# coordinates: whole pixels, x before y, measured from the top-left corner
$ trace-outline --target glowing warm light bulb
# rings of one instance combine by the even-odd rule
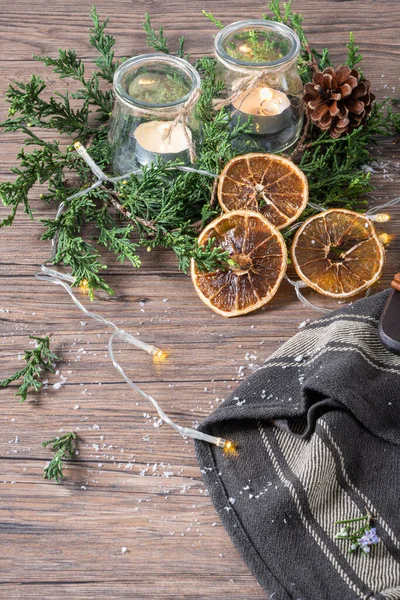
[[[228,455],[232,456],[237,454],[237,450],[235,445],[232,441],[228,440],[226,440],[223,447],[223,452],[227,455]]]
[[[383,233],[379,235],[379,239],[383,245],[387,245],[390,241],[390,237],[387,233]]]
[[[375,218],[376,222],[382,223],[386,222],[390,220],[390,215],[383,213],[378,213]]]
[[[79,286],[80,288],[81,289],[85,291],[88,289],[89,285],[89,283],[87,279],[83,279],[80,284]]]
[[[157,350],[153,355],[153,361],[156,363],[164,362],[167,358],[169,355],[169,353],[165,351],[158,349]]]

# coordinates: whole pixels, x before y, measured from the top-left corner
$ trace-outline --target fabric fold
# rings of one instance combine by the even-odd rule
[[[196,450],[200,466],[214,504],[225,526],[242,555],[270,597],[276,600],[349,600],[355,598],[400,600],[400,527],[397,523],[398,476],[400,468],[400,357],[390,353],[380,343],[377,331],[378,320],[387,296],[385,292],[355,303],[313,323],[281,347],[226,400],[201,426],[201,430],[231,440],[236,450],[229,454],[201,442],[196,442]],[[367,558],[359,553],[349,554],[345,541],[334,539],[338,529],[335,520],[361,517],[368,510],[376,516],[376,527],[381,541]]]

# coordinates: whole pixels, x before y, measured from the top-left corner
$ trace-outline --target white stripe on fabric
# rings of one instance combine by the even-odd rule
[[[400,600],[400,587],[390,589],[386,590],[380,593],[388,600]]]
[[[369,499],[353,484],[348,475],[345,468],[344,456],[340,448],[334,439],[329,427],[322,418],[318,422],[323,428],[327,434],[330,441],[334,447],[338,454],[341,467],[342,474],[346,482],[357,495],[362,499],[366,506],[373,515],[377,517],[379,516],[379,525],[384,529],[396,547],[400,550],[400,541],[395,534],[390,526],[379,515],[379,511]]]
[[[373,360],[381,362],[390,367],[400,367],[400,357],[388,351],[381,343],[377,334],[376,328],[367,323],[362,323],[354,321],[351,322],[347,321],[339,320],[324,327],[319,327],[307,330],[295,336],[275,352],[271,357],[271,359],[282,357],[296,357],[302,355],[309,357],[319,352],[333,342],[344,344],[350,344],[363,352]]]
[[[257,371],[257,372],[266,368],[277,366],[281,367],[283,369],[290,367],[297,367],[297,368],[311,365],[314,361],[327,352],[355,352],[362,356],[363,359],[373,367],[378,370],[385,372],[390,372],[400,376],[400,368],[393,368],[383,367],[382,365],[378,364],[372,360],[357,348],[349,346],[344,347],[328,346],[308,360],[304,360],[300,362],[273,361],[269,358]]]
[[[292,483],[284,475],[280,467],[273,449],[261,424],[259,422],[258,426],[260,433],[262,439],[272,463],[278,476],[281,481],[288,489],[296,506],[300,518],[309,533],[314,539],[317,544],[339,574],[348,587],[356,593],[358,597],[367,600],[368,596],[364,594],[345,572],[340,565],[332,553],[306,518],[303,511],[300,500]]]
[[[345,314],[341,313],[330,317],[323,317],[313,322],[309,323],[309,327],[317,324],[333,322],[333,321],[346,319],[351,320],[356,320],[358,319],[374,323],[378,323],[379,319],[367,315],[355,314]]]
[[[306,493],[309,507],[313,517],[330,538],[336,545],[350,566],[361,580],[371,589],[377,591],[390,588],[400,582],[400,565],[387,550],[383,543],[378,544],[373,550],[373,560],[368,560],[361,552],[349,554],[346,542],[334,539],[339,527],[333,523],[344,518],[349,519],[360,517],[360,510],[337,480],[335,459],[331,451],[320,437],[315,433],[309,441],[300,440],[303,442],[301,449],[297,439],[287,432],[277,428],[273,428],[273,432],[287,464],[292,473],[296,476]],[[291,440],[300,452],[296,457],[290,446]]]

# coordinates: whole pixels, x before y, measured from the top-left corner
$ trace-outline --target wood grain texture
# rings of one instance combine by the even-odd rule
[[[107,334],[100,325],[85,320],[60,289],[32,278],[49,251],[47,243],[39,241],[42,229],[37,220],[55,212],[35,199],[36,219],[33,223],[20,215],[12,229],[0,230],[0,378],[13,371],[30,333],[55,332],[53,349],[63,357],[59,374],[49,377],[49,388],[20,406],[11,389],[0,392],[0,599],[117,599],[210,600],[215,597],[254,600],[266,598],[221,526],[201,479],[192,446],[165,426],[155,428],[152,408],[131,393],[110,364],[106,350]],[[172,352],[167,362],[156,369],[144,354],[122,346],[118,357],[135,380],[159,400],[170,415],[189,427],[204,418],[235,386],[243,365],[245,375],[299,329],[299,323],[318,316],[297,303],[293,291],[285,282],[267,309],[240,319],[226,320],[210,312],[197,298],[189,278],[178,272],[175,258],[166,251],[143,252],[143,266],[139,272],[111,260],[108,277],[117,294],[115,298],[97,297],[93,309],[145,340]],[[4,91],[12,79],[26,78],[32,71],[42,75],[53,91],[62,89],[53,74],[31,58],[32,53],[56,55],[57,47],[75,47],[89,65],[93,54],[87,42],[91,0],[30,0],[3,0],[0,18],[0,114],[5,115]],[[293,5],[304,13],[306,29],[314,46],[329,45],[337,62],[343,57],[349,30],[354,32],[365,56],[364,68],[379,96],[400,94],[400,3],[396,0],[377,2],[373,0],[296,0]],[[226,23],[265,13],[265,2],[194,0],[184,3],[180,0],[98,0],[99,14],[111,17],[110,32],[117,36],[117,54],[125,57],[144,51],[143,15],[146,10],[152,14],[156,25],[162,24],[173,43],[184,33],[193,56],[211,52],[214,31],[201,14],[201,9],[211,10]],[[79,457],[66,471],[67,479],[59,486],[42,479],[43,468],[51,454],[39,444],[59,432],[74,429],[79,435]],[[386,142],[374,151],[380,162],[373,177],[376,188],[370,202],[382,203],[399,193],[399,147]],[[387,286],[399,266],[399,208],[384,229],[392,236],[384,275],[376,290]],[[0,151],[0,175],[3,180],[14,164],[21,137],[2,133]],[[335,308],[337,303],[312,294],[314,301]],[[52,387],[62,375],[67,379],[58,391]],[[247,352],[257,356],[246,361]],[[8,213],[0,208],[0,218]]]

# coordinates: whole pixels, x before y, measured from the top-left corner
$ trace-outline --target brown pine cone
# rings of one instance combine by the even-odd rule
[[[313,82],[305,85],[305,93],[304,98],[309,116],[314,124],[324,131],[329,131],[332,138],[337,138],[344,133],[351,133],[354,129],[364,125],[370,113],[375,96],[369,91],[370,83],[367,79],[360,80],[360,73],[355,69],[351,70],[348,66],[342,65],[335,69],[331,67],[326,68],[323,72],[316,72],[313,77]]]

